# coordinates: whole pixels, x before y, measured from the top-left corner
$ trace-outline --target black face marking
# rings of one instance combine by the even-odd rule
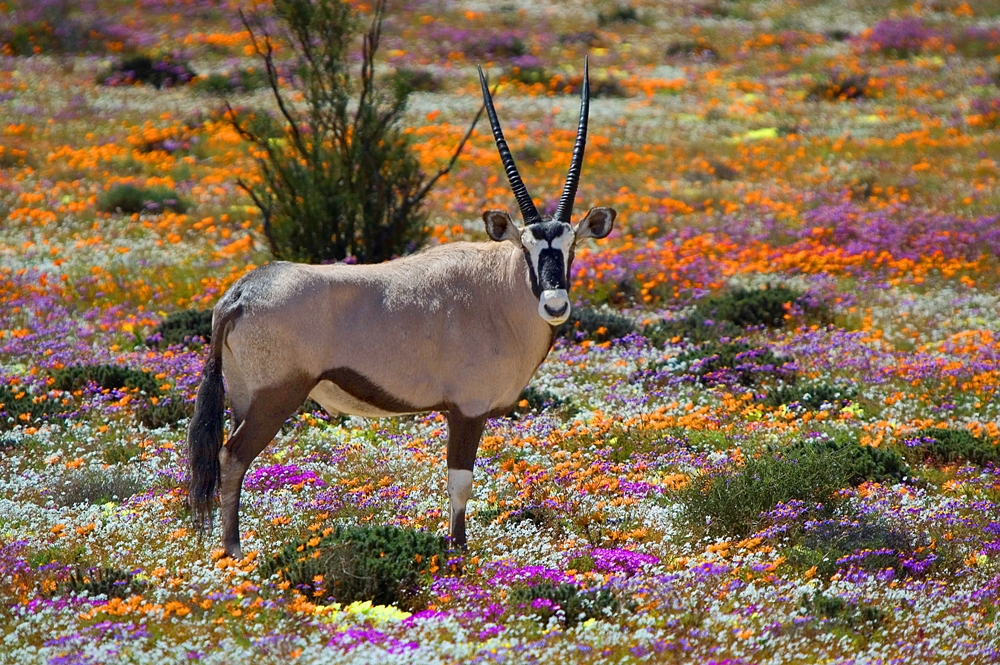
[[[545,248],[539,253],[538,264],[539,280],[540,286],[542,291],[549,290],[567,290],[565,270],[565,258],[562,251],[550,248]]]
[[[566,225],[560,222],[546,221],[536,223],[526,227],[530,230],[533,236],[538,240],[551,241],[560,236],[566,231]]]
[[[329,380],[357,400],[383,411],[394,413],[414,413],[429,410],[412,405],[392,395],[363,375],[350,368],[343,367],[328,370],[320,376],[318,380]]]

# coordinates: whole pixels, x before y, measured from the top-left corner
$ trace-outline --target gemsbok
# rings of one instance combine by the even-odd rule
[[[220,500],[222,539],[226,555],[241,559],[239,510],[242,482],[250,465],[308,396],[329,412],[371,417],[438,411],[447,412],[449,531],[454,545],[466,547],[465,510],[472,491],[474,461],[487,418],[508,413],[551,348],[556,327],[568,319],[571,307],[568,292],[575,244],[585,238],[604,238],[611,232],[616,212],[606,207],[593,207],[575,228],[570,221],[584,156],[589,110],[589,75],[585,66],[578,131],[568,175],[554,216],[540,215],[521,178],[503,135],[483,72],[478,69],[483,96],[498,151],[525,224],[521,229],[504,210],[490,210],[482,214],[491,243],[457,242],[445,244],[378,265],[310,265],[274,261],[239,278],[214,307],[210,353],[203,369],[195,410],[188,432],[189,502],[199,530],[211,525],[216,490]],[[229,441],[222,443],[225,390],[230,395],[231,425]]]

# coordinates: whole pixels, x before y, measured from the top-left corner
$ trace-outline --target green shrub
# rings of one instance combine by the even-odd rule
[[[797,404],[803,407],[816,410],[820,409],[825,405],[830,405],[834,408],[841,408],[857,396],[857,388],[852,385],[844,385],[832,384],[821,381],[805,381],[792,384],[785,384],[769,388],[762,402],[767,406],[776,407],[789,404]]]
[[[212,310],[189,309],[169,314],[166,318],[157,325],[152,334],[146,338],[146,343],[150,346],[166,347],[180,344],[191,345],[197,345],[196,340],[200,339],[206,344],[211,343],[212,318],[213,314]]]
[[[636,332],[636,326],[633,320],[616,312],[607,306],[600,308],[573,308],[569,318],[556,329],[556,336],[571,340],[578,339],[587,339],[597,342],[601,342],[621,338]]]
[[[120,598],[125,599],[135,595],[140,595],[146,590],[147,586],[145,582],[138,580],[133,572],[113,567],[91,568],[87,569],[79,568],[70,575],[69,579],[59,585],[54,595],[87,593],[90,598],[102,594],[108,598]]]
[[[603,12],[598,12],[597,22],[600,27],[605,27],[614,23],[636,23],[640,22],[640,17],[638,11],[630,5],[620,4],[607,13]]]
[[[781,450],[766,448],[755,455],[747,455],[743,465],[729,472],[703,474],[695,477],[678,495],[685,518],[694,528],[704,528],[712,535],[744,537],[758,529],[760,513],[772,510],[777,504],[797,500],[811,504],[826,504],[836,500],[835,493],[847,486],[869,480],[900,479],[905,473],[905,466],[899,456],[885,450],[861,446],[856,443],[823,439],[801,440]]]
[[[178,393],[173,392],[158,398],[155,404],[150,400],[144,400],[140,402],[136,410],[136,415],[139,421],[147,428],[154,429],[173,426],[180,421],[193,415],[194,409],[194,402],[188,402]]]
[[[811,596],[804,594],[801,600],[801,605],[804,611],[819,620],[824,620],[842,625],[852,630],[870,630],[875,629],[882,625],[887,618],[886,613],[877,607],[865,602],[847,601],[837,596],[823,594],[817,591]]]
[[[85,388],[89,382],[94,382],[102,389],[110,390],[135,389],[149,396],[159,395],[159,383],[150,372],[143,370],[137,370],[121,365],[100,364],[102,365],[72,365],[53,372],[54,383],[53,387],[61,390],[72,391]]]
[[[442,88],[442,83],[440,78],[428,70],[422,69],[398,68],[393,76],[393,85],[402,87],[406,94],[417,91],[422,92],[439,92]]]
[[[447,568],[446,539],[429,533],[387,526],[352,526],[336,528],[325,536],[293,541],[260,567],[264,579],[277,574],[294,588],[305,593],[311,598],[328,598],[341,603],[370,600],[374,603],[406,606],[428,579],[432,570]]]
[[[530,385],[521,391],[518,402],[514,407],[507,415],[510,416],[519,416],[531,412],[538,413],[553,408],[558,408],[567,404],[566,400],[561,398],[553,392]],[[528,403],[522,406],[524,402]]]
[[[927,459],[937,464],[950,464],[966,462],[980,466],[993,465],[1000,466],[1000,448],[995,441],[985,438],[976,438],[969,430],[942,428],[924,428],[913,434],[913,439],[918,439],[924,444],[919,450],[925,454]]]
[[[137,476],[123,474],[119,471],[111,470],[82,469],[64,479],[55,489],[56,504],[63,506],[73,506],[78,504],[101,505],[111,502],[120,503],[148,488]]]
[[[451,162],[430,178],[425,176],[401,126],[411,87],[394,83],[382,84],[375,79],[375,58],[380,42],[384,5],[377,2],[374,19],[364,37],[359,81],[351,48],[355,42],[357,22],[352,5],[335,0],[275,0],[272,16],[244,17],[244,26],[250,33],[282,117],[277,121],[261,115],[253,126],[233,119],[234,127],[256,150],[259,184],[239,183],[262,212],[264,234],[275,258],[315,263],[351,259],[361,263],[376,263],[417,250],[427,239],[423,203],[433,184],[451,168]],[[303,103],[291,103],[285,86],[278,86],[279,73],[271,51],[275,41],[267,25],[279,25],[294,77],[290,77]],[[266,128],[268,122],[283,129]],[[456,158],[467,137],[454,153]],[[270,138],[278,130],[282,138]]]
[[[236,93],[247,93],[252,92],[266,85],[267,81],[264,74],[255,69],[240,68],[224,73],[215,72],[195,80],[193,87],[200,92],[221,96]]]
[[[139,83],[149,84],[157,88],[172,87],[189,83],[197,76],[185,59],[175,54],[164,54],[157,56],[142,54],[133,54],[125,57],[98,75],[97,84],[109,86],[132,85]]]
[[[757,385],[765,376],[791,377],[791,371],[784,369],[786,359],[777,357],[770,349],[753,347],[744,342],[728,342],[724,343],[711,341],[693,349],[685,351],[675,359],[686,367],[683,372],[692,376],[705,383],[713,383],[724,378],[725,373],[734,376],[741,385],[748,386]]]
[[[828,80],[814,84],[807,94],[808,99],[817,100],[842,101],[867,98],[869,94],[868,90],[869,78],[868,74],[859,74],[838,72],[831,75]]]
[[[692,56],[704,58],[714,59],[718,57],[718,52],[705,38],[698,38],[694,40],[683,40],[672,42],[665,51],[666,57],[685,56]]]
[[[557,617],[564,627],[571,628],[589,619],[608,619],[621,609],[620,603],[611,592],[605,589],[593,590],[581,590],[575,585],[567,583],[556,584],[550,581],[544,581],[536,585],[513,589],[508,597],[512,610],[527,613],[536,618],[543,626],[548,624],[550,618]]]
[[[70,405],[63,400],[45,396],[35,395],[22,386],[0,385],[0,432],[12,429],[18,425],[27,426],[37,426],[61,414],[71,410]],[[0,448],[4,440],[0,439]]]
[[[97,206],[98,210],[109,213],[120,212],[128,214],[146,212],[157,212],[167,209],[183,214],[187,209],[187,204],[174,190],[161,186],[157,186],[150,188],[141,188],[131,184],[118,184],[98,195]]]
[[[783,285],[768,285],[763,288],[756,289],[736,288],[730,291],[700,299],[694,305],[694,311],[679,320],[654,322],[646,327],[642,333],[655,344],[660,345],[676,337],[697,343],[725,337],[735,337],[751,326],[784,327],[791,306],[804,310],[813,316],[823,317],[823,308],[810,305],[804,300],[803,293]]]

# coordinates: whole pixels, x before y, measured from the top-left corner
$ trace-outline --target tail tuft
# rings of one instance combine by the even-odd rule
[[[224,343],[222,325],[215,325],[213,331],[211,354],[203,367],[201,383],[197,395],[195,411],[190,423],[187,436],[189,485],[188,490],[188,504],[194,516],[196,529],[199,534],[211,529],[213,517],[215,495],[220,476],[219,453],[223,444],[223,424],[225,392],[223,380],[221,350]]]

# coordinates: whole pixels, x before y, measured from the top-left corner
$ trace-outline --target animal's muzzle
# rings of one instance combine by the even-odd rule
[[[565,289],[551,289],[542,292],[539,301],[539,315],[551,325],[556,326],[566,321],[569,317],[571,309],[568,293]]]

